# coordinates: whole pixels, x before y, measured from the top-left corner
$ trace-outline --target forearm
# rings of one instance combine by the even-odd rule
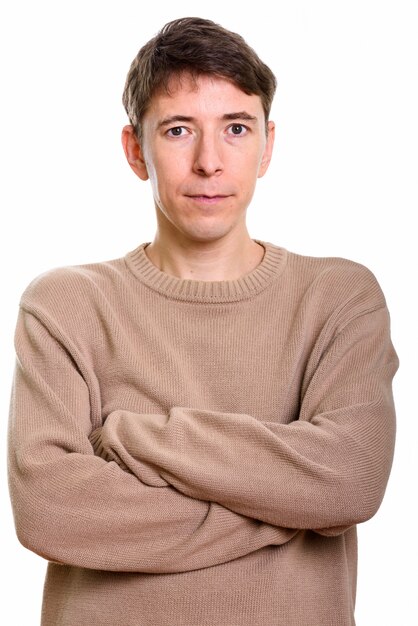
[[[139,416],[122,412],[112,415],[112,421],[102,432],[99,445],[117,459],[119,454],[122,461],[139,479],[154,485],[172,485],[181,492],[195,498],[209,499],[244,515],[281,527],[304,529],[316,529],[350,525],[363,521],[372,515],[380,500],[380,490],[375,492],[367,481],[368,474],[373,484],[379,480],[372,472],[382,470],[362,464],[361,447],[354,447],[325,425],[319,426],[303,423],[292,425],[262,424],[249,416],[217,413],[175,408],[170,413],[165,428],[173,434],[177,434],[181,423],[182,436],[170,438],[163,436],[164,445],[161,441],[163,416]],[[222,433],[222,446],[212,435]],[[141,439],[134,443],[139,424]],[[344,444],[350,448],[343,451]]]
[[[76,454],[67,454],[65,459],[44,464],[22,477],[22,472],[11,463],[11,493],[18,537],[24,546],[47,559],[66,564],[96,569],[161,573],[186,571],[219,564],[244,555],[270,544],[280,544],[291,538],[292,534],[234,513],[215,503],[201,501],[185,496],[171,487],[155,488],[142,484],[115,465],[93,456],[89,458]]]

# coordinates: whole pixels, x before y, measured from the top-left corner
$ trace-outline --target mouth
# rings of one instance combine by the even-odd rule
[[[201,204],[215,204],[230,197],[229,195],[215,194],[217,195],[195,194],[188,194],[186,197],[192,200]]]

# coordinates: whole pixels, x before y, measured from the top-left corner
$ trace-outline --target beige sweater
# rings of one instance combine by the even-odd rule
[[[119,260],[53,270],[34,280],[23,294],[16,332],[17,361],[10,417],[10,487],[18,536],[25,546],[49,560],[43,604],[42,626],[353,626],[356,579],[356,524],[373,516],[381,502],[391,467],[395,429],[391,382],[398,362],[389,337],[389,320],[384,298],[374,277],[365,267],[343,259],[303,257],[264,242],[265,256],[256,270],[238,280],[218,282],[181,281],[158,270],[148,259],[142,245]]]

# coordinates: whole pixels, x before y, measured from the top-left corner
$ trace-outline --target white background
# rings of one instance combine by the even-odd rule
[[[120,129],[126,121],[120,97],[130,63],[137,51],[165,22],[178,17],[198,14],[241,33],[276,74],[279,85],[272,116],[277,125],[277,143],[270,171],[260,183],[248,215],[251,235],[304,254],[345,256],[364,263],[375,273],[385,292],[392,317],[393,339],[402,363],[394,385],[398,416],[398,437],[394,466],[383,505],[375,517],[359,528],[359,564],[357,626],[414,626],[418,625],[416,519],[413,509],[417,496],[417,322],[416,217],[418,205],[418,93],[417,82],[418,40],[418,3],[413,0],[293,0],[271,3],[261,0],[247,5],[233,1],[189,2],[91,1],[10,1],[3,3],[0,17],[1,75],[1,316],[1,455],[5,460],[7,415],[14,359],[13,334],[20,294],[32,278],[51,267],[112,259],[151,239],[155,227],[150,188],[134,176],[125,161],[120,144]],[[20,546],[15,537],[8,497],[5,462],[1,474],[0,550],[2,566],[2,623],[8,626],[38,625],[45,562]]]

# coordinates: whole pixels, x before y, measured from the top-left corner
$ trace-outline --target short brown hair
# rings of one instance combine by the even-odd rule
[[[123,95],[123,105],[139,139],[141,135],[141,121],[155,92],[162,88],[168,91],[168,84],[173,75],[188,73],[195,77],[202,75],[214,75],[231,81],[245,93],[258,95],[261,99],[267,123],[276,86],[276,79],[269,67],[263,63],[255,52],[240,35],[226,29],[210,20],[190,17],[175,20],[168,23],[148,42],[141,48],[132,63],[127,77]]]

